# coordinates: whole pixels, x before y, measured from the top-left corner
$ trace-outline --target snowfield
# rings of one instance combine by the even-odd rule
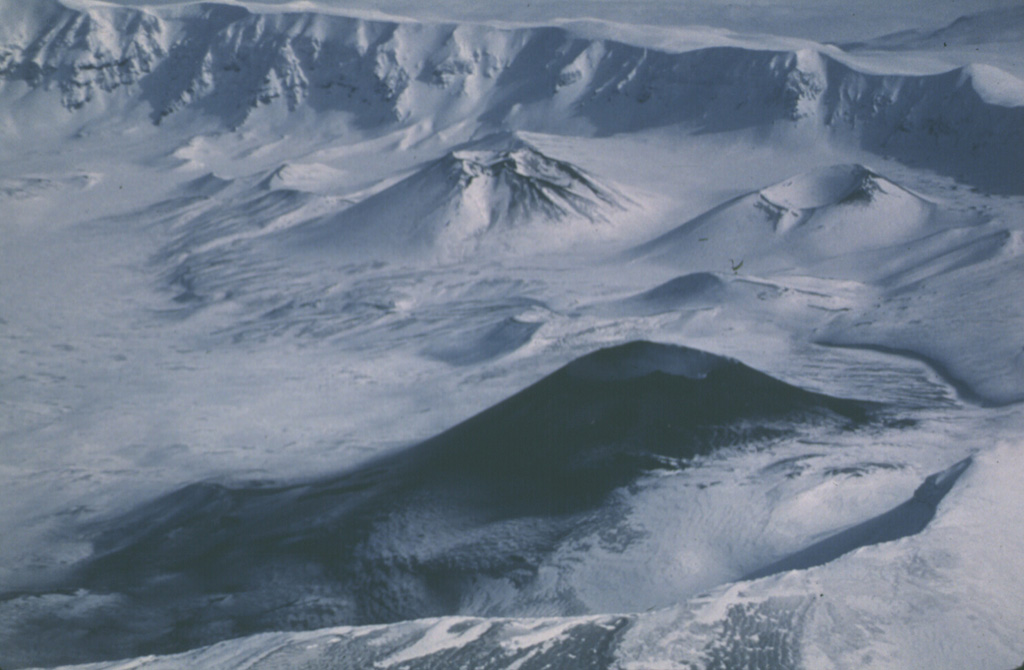
[[[0,0],[0,667],[164,668],[1016,668],[1024,659],[1024,493],[1024,307],[1024,13],[994,1],[942,26],[869,2],[865,13],[901,24],[894,34],[825,28],[823,8],[785,26],[795,4],[737,9],[645,3],[631,25],[608,6],[547,2],[499,16],[452,1],[432,9],[406,4],[230,3]]]

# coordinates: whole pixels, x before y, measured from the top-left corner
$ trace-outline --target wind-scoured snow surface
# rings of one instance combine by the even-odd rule
[[[88,664],[93,668],[1008,668],[1024,660],[1023,534],[1024,418],[1024,91],[1020,11],[1008,7],[837,45],[666,22],[657,28],[526,12],[483,22],[424,20],[417,11],[347,10],[310,3],[121,3],[0,0],[0,667]]]

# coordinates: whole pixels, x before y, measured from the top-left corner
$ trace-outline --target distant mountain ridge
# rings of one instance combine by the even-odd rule
[[[1019,42],[1024,39],[1024,6],[994,9],[976,14],[962,16],[951,23],[936,30],[908,30],[892,33],[868,40],[842,45],[846,49],[900,49],[919,48],[923,46],[956,45],[1001,42]]]
[[[929,76],[869,74],[838,60],[835,50],[772,51],[719,46],[675,53],[634,46],[613,40],[584,38],[564,28],[499,28],[474,25],[422,24],[375,21],[312,13],[254,13],[238,5],[199,4],[142,10],[101,5],[78,11],[49,0],[26,6],[13,0],[0,1],[0,105],[44,90],[59,95],[60,104],[69,110],[146,106],[155,124],[189,111],[237,129],[260,110],[344,112],[355,126],[369,129],[430,119],[436,128],[466,120],[497,126],[530,129],[577,127],[600,135],[679,122],[705,132],[792,125],[827,129],[830,134],[909,162],[927,162],[998,191],[1024,191],[1018,157],[1024,153],[1024,84],[1007,74],[969,67]]]

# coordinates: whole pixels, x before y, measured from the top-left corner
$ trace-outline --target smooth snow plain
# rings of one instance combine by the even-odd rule
[[[162,3],[136,8],[90,0],[0,1],[0,666],[124,668],[489,668],[1008,668],[1024,661],[1024,493],[1024,414],[1024,88],[1023,13],[1011,6],[888,36],[822,44],[807,26],[776,36],[666,22],[657,29],[568,15],[444,18],[303,3],[252,5]]]

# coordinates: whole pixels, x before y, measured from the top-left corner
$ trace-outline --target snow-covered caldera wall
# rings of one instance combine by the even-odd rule
[[[1024,82],[990,66],[970,66],[935,75],[884,74],[858,67],[852,57],[832,46],[779,50],[777,43],[740,46],[715,34],[680,51],[652,49],[559,27],[503,28],[477,25],[423,24],[358,19],[318,13],[255,13],[236,5],[198,4],[141,10],[101,5],[72,9],[52,0],[26,3],[0,0],[0,104],[7,126],[19,129],[58,121],[73,129],[95,116],[134,112],[154,123],[199,117],[237,129],[259,115],[280,119],[296,113],[339,113],[353,131],[368,132],[424,121],[435,130],[467,122],[493,127],[606,134],[679,122],[701,132],[797,127],[817,136],[820,132],[911,163],[923,162],[994,191],[1022,192],[1020,156],[1024,154]]]

